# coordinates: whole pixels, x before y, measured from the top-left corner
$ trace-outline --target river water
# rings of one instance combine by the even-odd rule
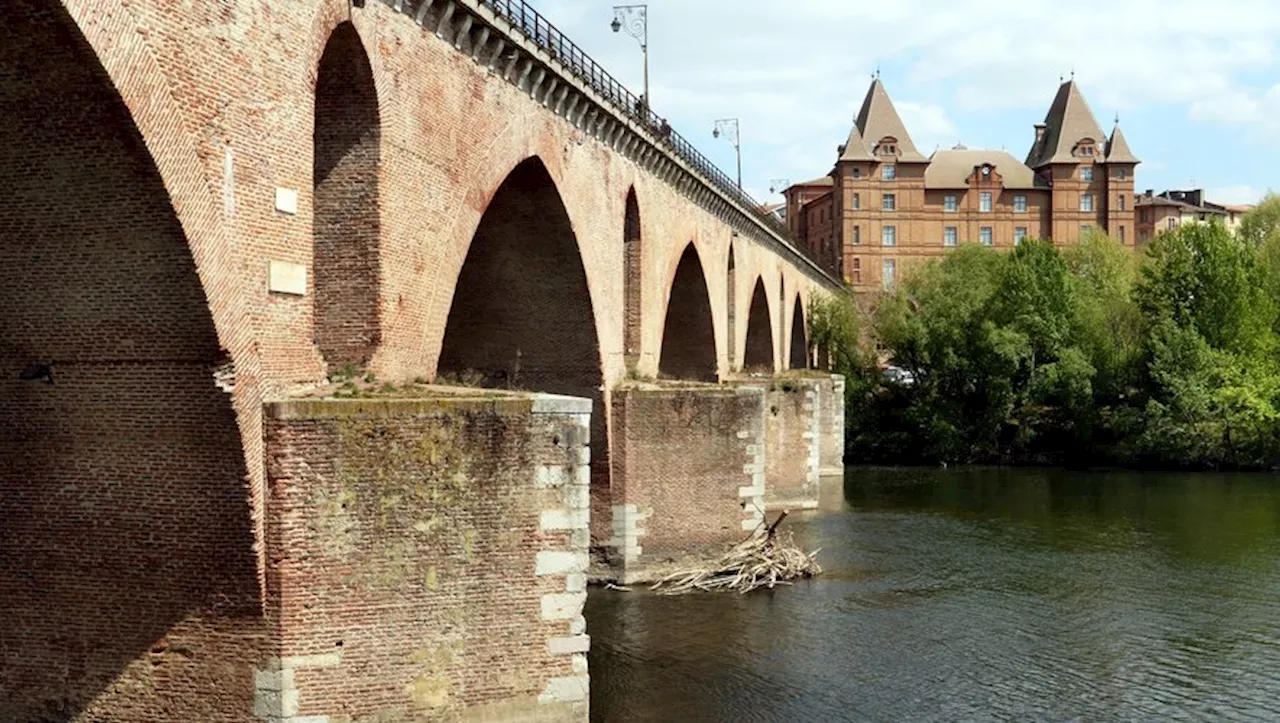
[[[663,597],[639,592],[591,591],[588,604],[593,721],[1280,721],[1280,475],[1085,473],[1037,470],[852,470],[829,484],[822,510],[788,523],[805,548],[819,548],[825,574],[814,582],[748,595],[727,594]]]

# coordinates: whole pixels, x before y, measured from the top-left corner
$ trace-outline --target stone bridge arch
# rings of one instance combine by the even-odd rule
[[[706,381],[715,381],[717,377],[717,354],[712,306],[707,280],[701,258],[695,244],[690,241],[679,258],[669,289],[659,356],[659,374],[671,378]]]
[[[808,331],[806,323],[804,303],[801,295],[797,293],[794,299],[789,348],[789,369],[809,369]]]
[[[258,365],[233,249],[222,236],[219,211],[163,74],[125,7],[105,11],[88,1],[11,0],[0,28],[0,143],[11,151],[0,162],[7,201],[0,213],[0,459],[0,512],[6,520],[0,539],[0,639],[8,658],[0,720],[111,717],[102,711],[130,710],[138,719],[234,719],[253,707],[253,679],[243,673],[265,658],[263,606],[251,495],[260,496],[261,454]]]
[[[773,326],[769,301],[763,278],[758,276],[753,292],[749,309],[745,351],[743,361],[743,371],[767,371],[771,374],[775,368]]]
[[[316,72],[313,145],[313,216],[314,340],[330,371],[368,365],[381,340],[380,298],[381,282],[380,252],[381,240],[380,202],[381,120],[377,88],[367,51],[353,24],[348,21],[334,27],[325,45]]]

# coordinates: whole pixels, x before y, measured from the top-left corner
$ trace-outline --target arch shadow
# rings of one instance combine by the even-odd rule
[[[713,315],[707,283],[700,258],[693,243],[689,243],[681,255],[671,286],[667,305],[659,364],[659,374],[664,377],[703,381],[717,381],[717,365]]]
[[[381,277],[379,179],[381,125],[376,86],[367,52],[354,26],[348,21],[334,27],[318,66],[316,86],[313,176],[314,206],[314,340],[331,371],[351,365],[362,366],[368,363],[381,340],[379,298]]]
[[[642,273],[643,263],[641,219],[634,186],[627,195],[624,225],[624,330],[625,358],[629,366],[634,365],[641,353],[642,335]]]
[[[23,151],[0,156],[0,181],[8,194],[0,215],[0,460],[0,644],[6,652],[0,675],[0,720],[114,719],[123,711],[139,719],[233,720],[253,707],[251,666],[266,655],[245,457],[231,397],[216,384],[214,373],[226,360],[188,242],[161,174],[118,90],[64,5],[53,0],[9,0],[0,30],[0,147]]]
[[[774,340],[768,299],[763,279],[758,277],[753,293],[749,312],[746,343],[743,366],[743,371],[765,371],[772,373],[775,368]]]
[[[808,341],[808,335],[804,313],[804,305],[801,296],[797,293],[793,306],[793,316],[791,324],[791,334],[789,354],[789,369],[806,369],[810,368]]]

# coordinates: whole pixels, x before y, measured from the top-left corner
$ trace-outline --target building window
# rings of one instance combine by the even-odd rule
[[[852,170],[852,177],[856,179],[856,178],[860,178],[861,173],[861,169],[855,166]]]
[[[861,241],[860,236],[860,226],[855,225],[853,228],[853,245],[860,245]]]
[[[993,246],[993,231],[992,227],[980,227],[980,243],[984,246]]]
[[[889,247],[896,246],[896,227],[892,226],[884,226],[882,229],[882,246]]]
[[[1124,195],[1121,195],[1117,197],[1118,206],[1118,210],[1124,211],[1126,203]]]
[[[944,198],[944,212],[954,212],[958,211],[958,197],[955,195],[946,195]]]
[[[1081,212],[1094,212],[1093,195],[1091,194],[1085,194],[1081,195],[1080,208]]]
[[[884,164],[881,169],[882,171],[882,180],[887,181],[891,181],[896,179],[896,164]]]
[[[882,278],[883,284],[886,289],[890,289],[894,284],[896,273],[896,263],[895,259],[888,258],[883,259],[882,272]]]
[[[860,193],[854,193],[852,200],[852,207],[855,211],[860,209]]]
[[[1126,230],[1124,226],[1118,226],[1118,239],[1121,244],[1125,243],[1126,239]]]
[[[853,283],[858,284],[862,283],[861,270],[861,261],[860,257],[853,257],[852,264]]]
[[[1014,211],[1020,213],[1025,213],[1027,210],[1027,197],[1024,195],[1014,195]]]
[[[896,195],[891,193],[885,193],[882,198],[882,211],[896,211]]]
[[[1177,225],[1177,217],[1170,217],[1167,221],[1167,226],[1169,230],[1175,229]]]
[[[1127,170],[1122,167],[1116,169],[1115,177],[1119,180],[1125,180],[1127,177]]]
[[[951,247],[957,246],[958,240],[958,231],[957,227],[944,227],[944,246]]]
[[[1089,224],[1082,224],[1080,228],[1080,235],[1082,239],[1092,233],[1092,226]]]
[[[980,212],[987,213],[992,211],[992,193],[988,191],[984,191],[980,193]]]
[[[1016,227],[1014,230],[1014,239],[1015,245],[1019,244],[1028,237],[1028,231],[1027,227]]]
[[[1082,181],[1091,182],[1094,180],[1093,170],[1092,166],[1085,166],[1081,168],[1080,175]]]

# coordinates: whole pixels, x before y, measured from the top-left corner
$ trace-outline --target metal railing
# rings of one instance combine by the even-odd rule
[[[784,244],[828,273],[835,273],[808,250],[792,242],[786,225],[771,214],[764,211],[763,206],[738,186],[736,182],[702,154],[687,140],[673,130],[667,121],[647,107],[647,101],[635,95],[584,52],[524,0],[479,0],[480,4],[489,8],[554,58],[586,85],[637,123],[646,127],[672,152],[709,181],[722,193],[737,203],[762,224],[784,240]]]

